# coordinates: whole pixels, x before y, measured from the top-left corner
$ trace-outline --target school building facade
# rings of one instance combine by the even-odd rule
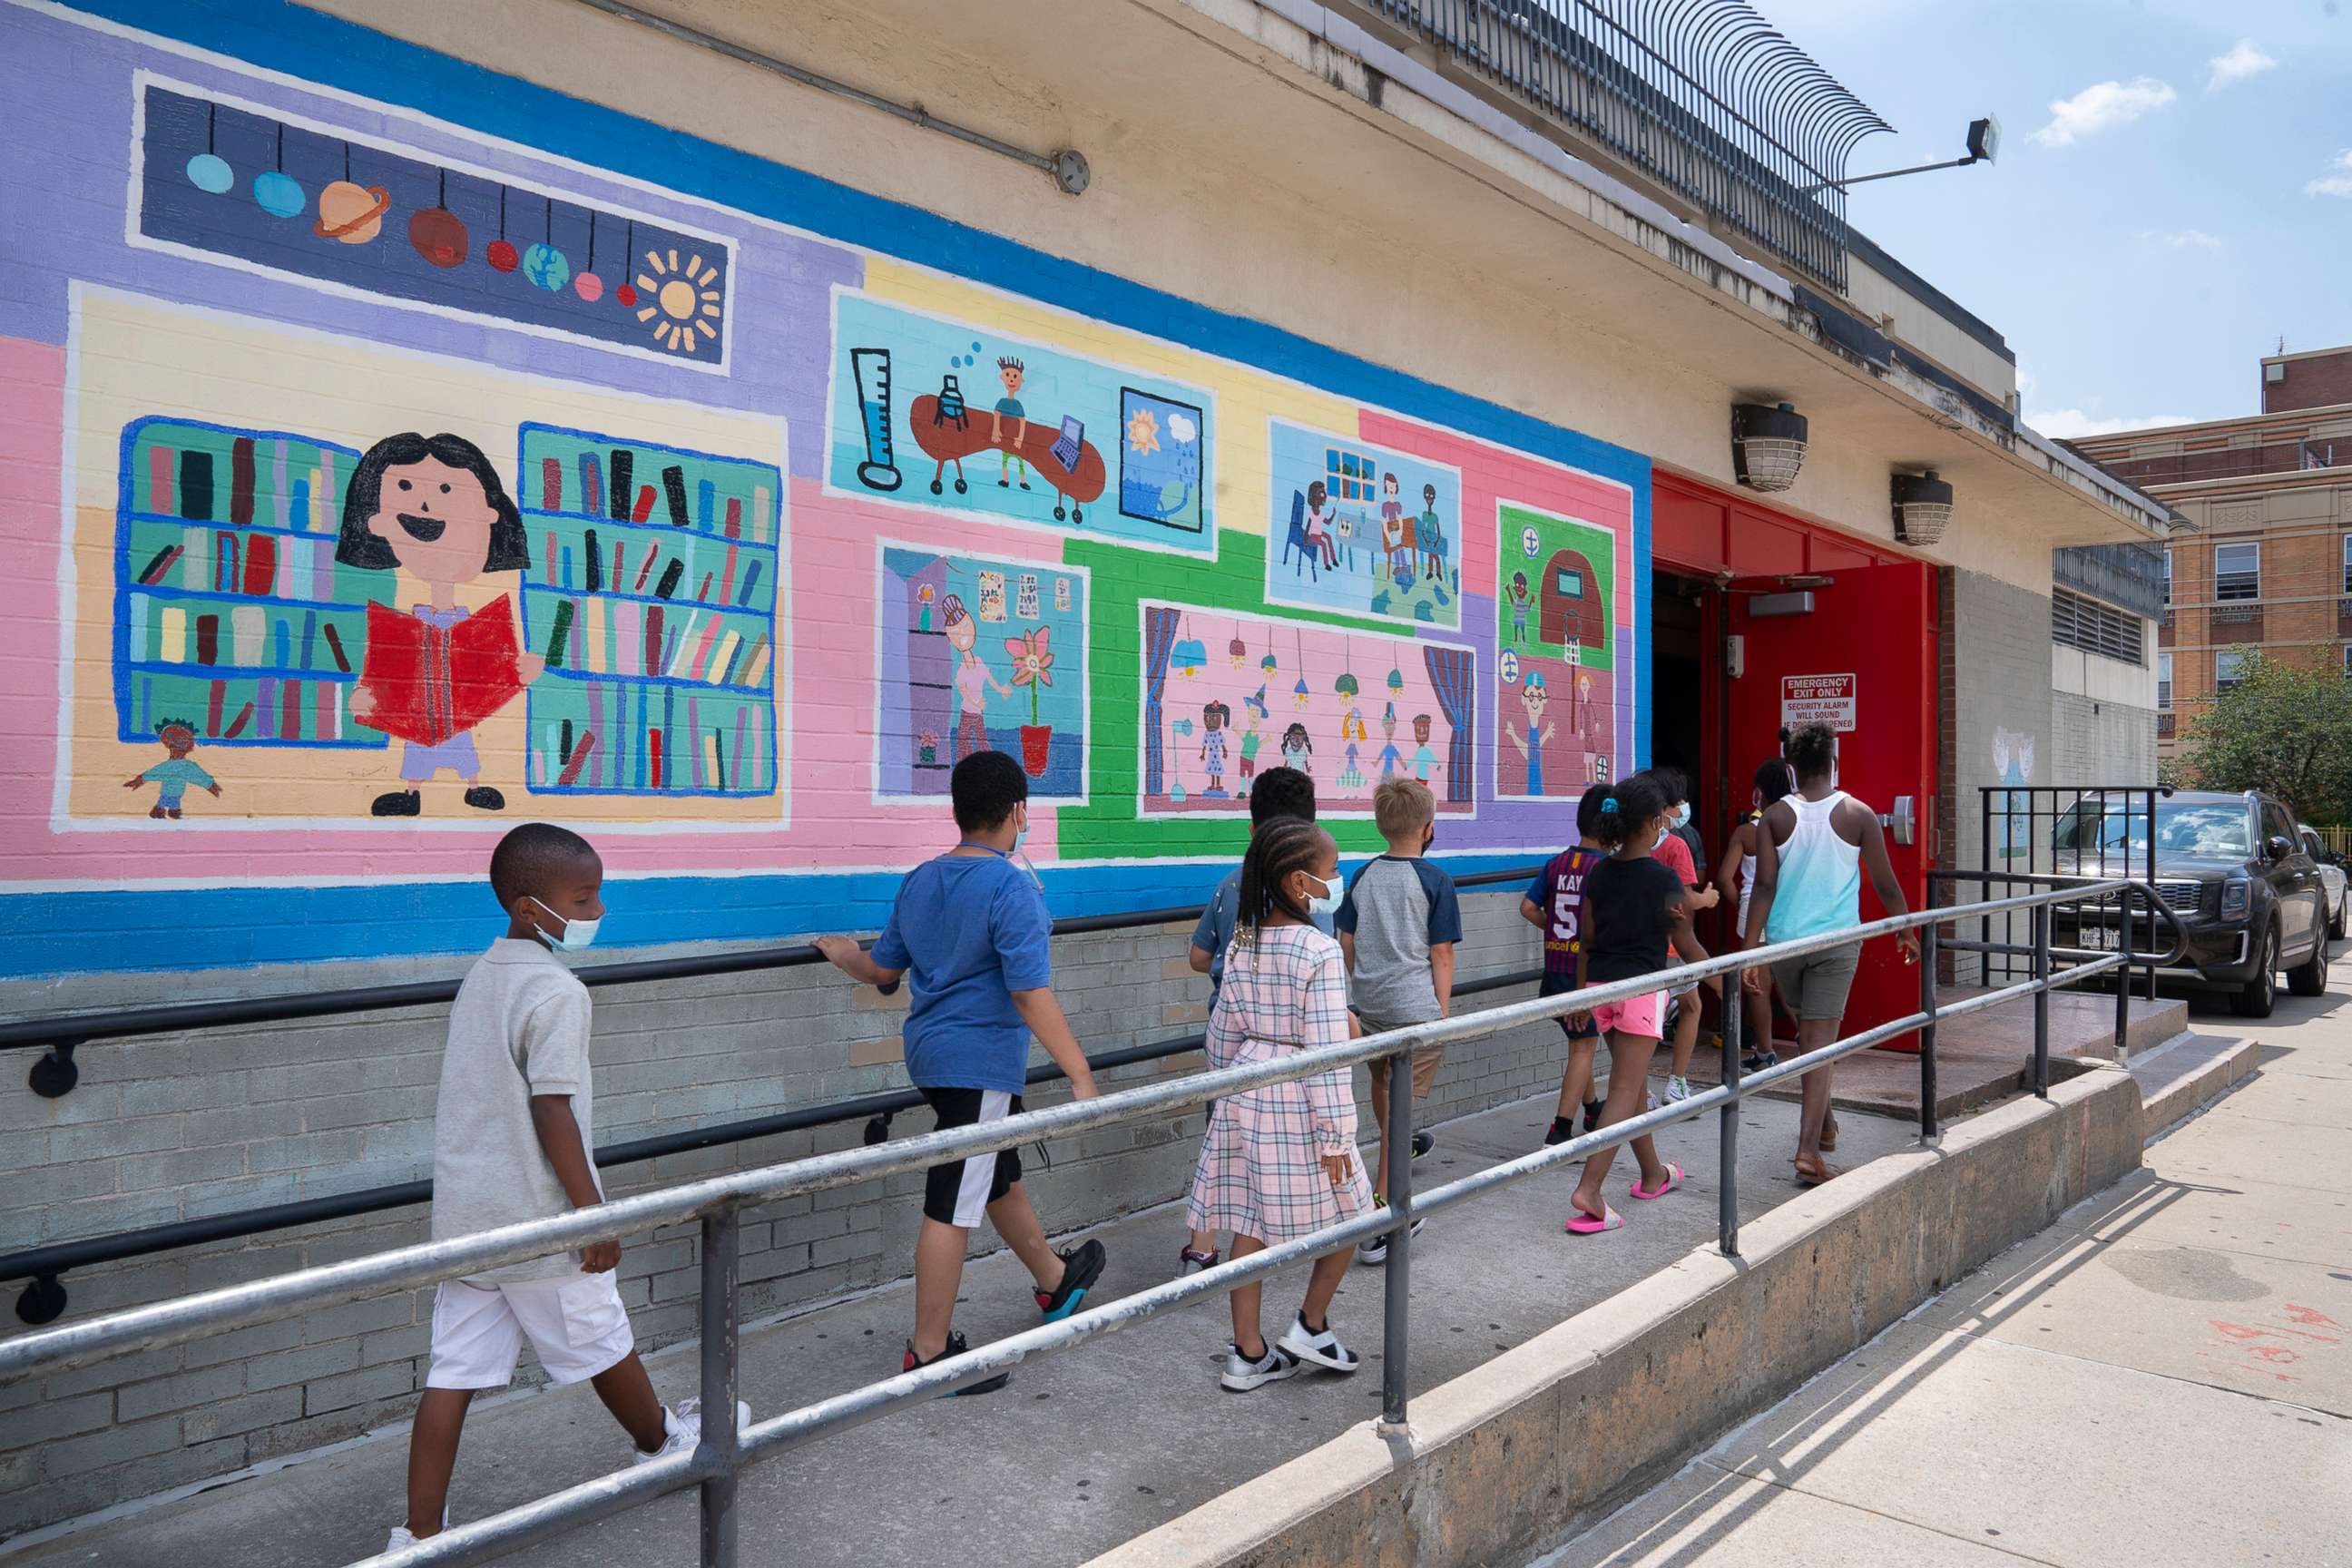
[[[606,946],[646,954],[877,928],[898,874],[948,844],[947,772],[982,744],[1019,756],[1033,783],[1029,848],[1056,915],[1112,914],[1198,902],[1243,847],[1248,778],[1282,762],[1309,769],[1344,857],[1373,851],[1370,791],[1400,771],[1432,784],[1441,859],[1459,873],[1530,865],[1566,842],[1585,785],[1665,760],[1694,773],[1702,830],[1718,847],[1781,722],[1822,717],[1845,731],[1843,781],[1888,815],[1903,878],[1973,863],[1978,791],[2071,779],[2063,736],[2153,713],[2153,684],[2070,667],[2051,629],[2060,580],[2126,608],[2133,591],[2087,566],[2169,537],[2168,509],[2017,423],[2014,357],[1999,332],[1851,229],[1805,173],[1731,157],[1725,127],[1674,123],[1706,179],[1670,178],[1460,30],[1510,7],[1219,0],[762,7],[563,0],[282,3],[0,0],[0,74],[26,136],[0,301],[1,539],[25,596],[6,624],[11,789],[0,812],[0,1002],[16,1016],[453,974],[497,931],[482,868],[507,826],[542,817],[586,833],[608,866]],[[58,1101],[8,1091],[0,1247],[19,1247],[412,1178],[428,1164],[439,1016],[418,1013],[85,1047],[81,1087]],[[425,1333],[414,1304],[82,1374],[0,1448],[0,1527],[54,1519],[364,1430],[417,1386]],[[632,1137],[897,1085],[901,1004],[790,970],[599,997],[600,1133]],[[753,1310],[902,1273],[911,1211],[848,1193],[751,1227]],[[1065,942],[1057,972],[1090,1048],[1197,1027],[1205,996],[1171,928]],[[413,1237],[415,1213],[99,1271],[71,1283],[75,1314]],[[1036,1187],[1055,1228],[1166,1199],[1189,1168],[1197,1120],[1078,1145]],[[1535,1092],[1556,1072],[1556,1037],[1448,1066],[1438,1114]],[[649,1340],[685,1331],[694,1274],[682,1242],[632,1248],[629,1290]],[[1505,895],[1468,898],[1466,977],[1528,967],[1533,938]],[[856,1128],[782,1136],[641,1170],[649,1182],[837,1145]],[[410,432],[463,475],[446,502],[394,493]],[[1806,168],[1835,175],[1871,118],[1853,99]],[[443,547],[436,504],[488,530],[480,562]]]

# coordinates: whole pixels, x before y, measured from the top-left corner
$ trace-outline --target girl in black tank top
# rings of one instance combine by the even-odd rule
[[[1612,854],[1589,875],[1582,982],[1595,986],[1667,970],[1676,954],[1687,963],[1708,957],[1693,932],[1683,883],[1676,872],[1651,858],[1651,850],[1667,826],[1667,800],[1645,773],[1622,781],[1604,803],[1596,837]],[[1641,1113],[1646,1105],[1649,1068],[1658,1043],[1655,1003],[1632,1011],[1650,1020],[1648,1034],[1613,1026],[1606,1030],[1612,1066],[1601,1125],[1607,1127]],[[1588,1157],[1566,1228],[1574,1235],[1596,1234],[1619,1227],[1624,1223],[1601,1194],[1614,1149]],[[1641,1171],[1632,1194],[1644,1200],[1661,1196],[1683,1184],[1684,1171],[1659,1159],[1652,1137],[1631,1141]]]

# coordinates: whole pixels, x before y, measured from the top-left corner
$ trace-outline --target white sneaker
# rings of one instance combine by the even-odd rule
[[[1304,1361],[1341,1373],[1352,1373],[1360,1365],[1360,1357],[1342,1345],[1329,1327],[1318,1334],[1307,1331],[1301,1317],[1295,1317],[1293,1323],[1277,1342],[1278,1348]]]
[[[385,1554],[416,1545],[418,1541],[404,1524],[392,1529],[383,1551]]]
[[[640,1451],[633,1455],[633,1462],[641,1466],[675,1454],[690,1452],[698,1446],[702,1421],[699,1397],[689,1397],[664,1412],[667,1437],[661,1447],[651,1453]],[[739,1436],[751,1423],[748,1403],[739,1402],[736,1408]]]
[[[1265,1356],[1255,1362],[1245,1358],[1236,1347],[1229,1352],[1224,1371],[1220,1380],[1222,1386],[1228,1391],[1245,1392],[1293,1376],[1302,1368],[1299,1359],[1277,1343],[1268,1345]]]
[[[1664,1100],[1670,1105],[1690,1099],[1692,1092],[1687,1079],[1682,1077],[1669,1076]]]

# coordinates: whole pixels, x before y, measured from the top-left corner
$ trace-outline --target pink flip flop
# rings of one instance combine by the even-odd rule
[[[1644,1190],[1638,1173],[1632,1189],[1632,1195],[1638,1200],[1653,1200],[1663,1196],[1679,1187],[1685,1179],[1685,1172],[1677,1164],[1669,1163],[1666,1167],[1666,1178],[1660,1186],[1652,1190]]]
[[[1582,1235],[1601,1234],[1622,1227],[1624,1220],[1613,1208],[1604,1205],[1604,1217],[1596,1217],[1579,1210],[1566,1223],[1565,1229],[1569,1234]]]

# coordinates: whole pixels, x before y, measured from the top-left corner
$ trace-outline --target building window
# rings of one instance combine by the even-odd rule
[[[2158,652],[2157,667],[2157,704],[2159,710],[2169,711],[2173,705],[2172,689],[2174,655],[2170,652]],[[2347,674],[2352,674],[2352,645],[2347,645],[2346,651]]]
[[[2215,689],[2217,692],[2229,690],[2243,679],[2243,668],[2250,655],[2243,649],[2223,649],[2215,654]]]
[[[2249,542],[2217,545],[2214,552],[2214,598],[2218,601],[2252,600],[2260,596],[2260,543]]]
[[[2352,595],[2352,533],[2347,533],[2342,540],[2344,579],[2343,593]]]
[[[2173,578],[2173,553],[2171,548],[2167,548],[2162,552],[2163,564],[2163,602],[2168,605],[2171,605]],[[2352,563],[2352,536],[2347,536],[2347,563]],[[2347,572],[2352,572],[2352,564],[2347,564]],[[2352,588],[2347,588],[2347,592],[2352,592]]]
[[[2343,674],[2347,679],[2352,679],[2352,643],[2347,643],[2342,647],[2342,656]]]
[[[2144,625],[2140,617],[2060,587],[2053,592],[2052,634],[2053,642],[2137,667],[2144,664]]]

